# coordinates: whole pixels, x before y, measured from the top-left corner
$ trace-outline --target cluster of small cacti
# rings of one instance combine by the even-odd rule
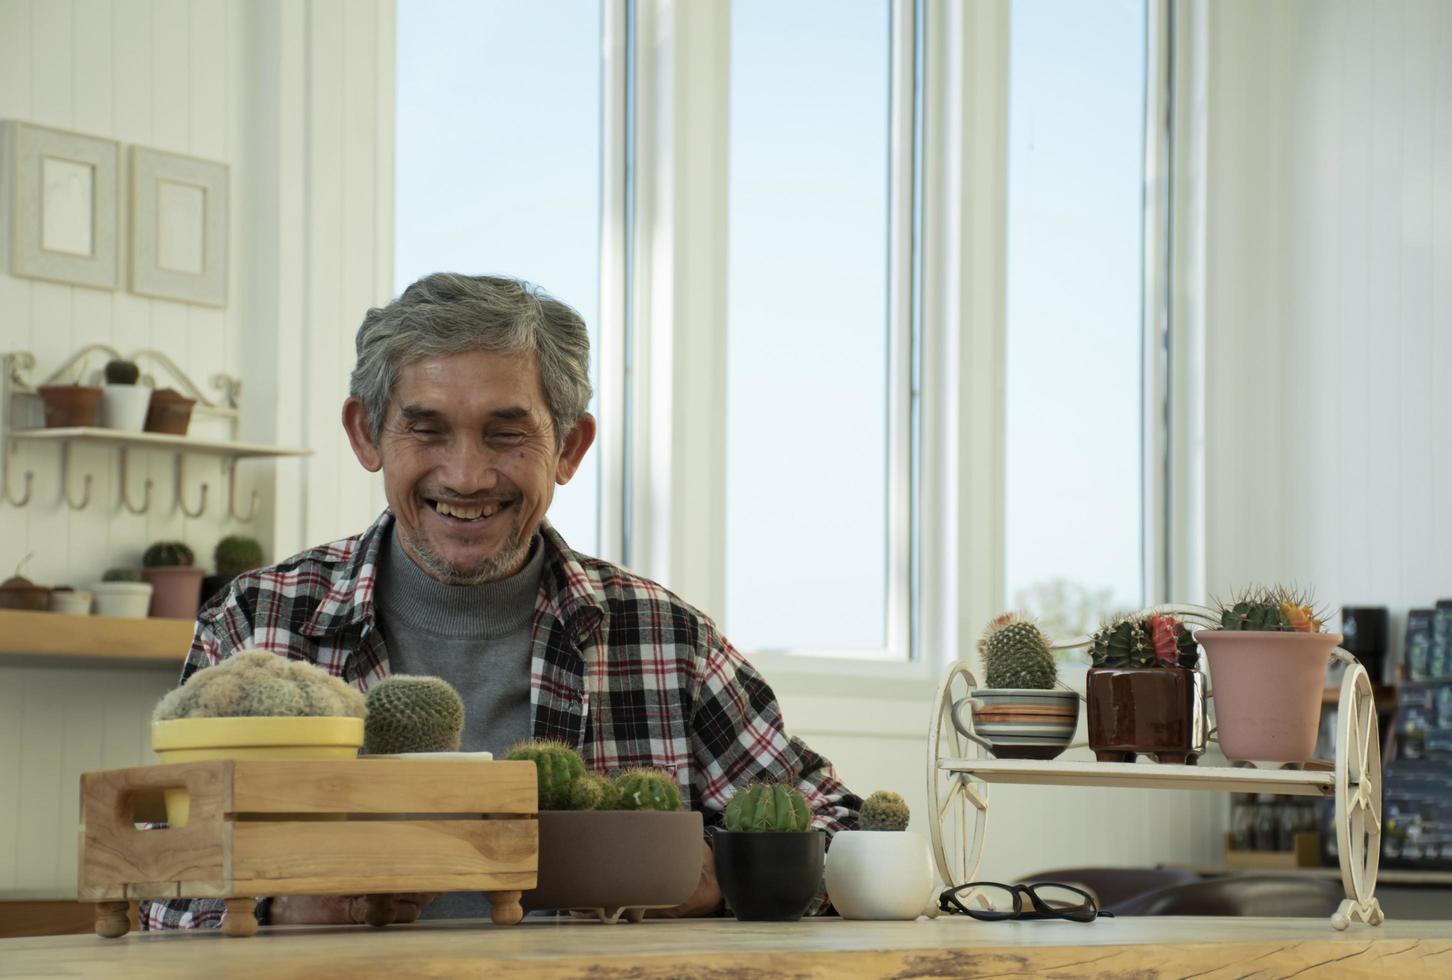
[[[1089,652],[1093,666],[1097,668],[1195,667],[1197,660],[1197,645],[1190,631],[1175,617],[1167,615],[1143,615],[1135,614],[1114,619],[1103,624],[1093,635]]]
[[[978,644],[984,667],[984,682],[988,688],[1051,689],[1057,680],[1057,666],[1046,640],[1032,619],[1013,613],[1007,613],[993,620],[986,629]]]
[[[672,776],[658,769],[638,768],[626,770],[611,780],[602,775],[589,772],[579,754],[569,746],[559,742],[532,740],[516,745],[505,755],[508,760],[535,762],[537,776],[539,809],[549,811],[572,810],[647,810],[668,812],[681,809],[680,789]]]
[[[859,829],[871,831],[905,831],[910,821],[910,809],[901,796],[895,793],[880,790],[872,793],[864,801],[859,813]]]
[[[811,830],[812,813],[803,794],[795,788],[784,784],[757,782],[749,785],[737,791],[725,809],[723,817],[724,829],[731,832],[801,832]]]
[[[186,682],[163,697],[153,712],[153,721],[208,717],[340,716],[362,718],[366,715],[365,697],[342,680],[313,665],[261,650],[239,651],[221,663],[197,671]]]
[[[194,555],[192,551],[184,542],[157,542],[146,549],[143,555],[142,563],[146,567],[179,566],[188,566],[194,564]]]
[[[1277,585],[1268,587],[1253,587],[1240,593],[1231,601],[1220,605],[1221,628],[1225,630],[1248,631],[1273,631],[1319,633],[1323,631],[1323,617],[1314,607],[1309,593]]]
[[[217,576],[235,576],[262,566],[264,562],[262,547],[256,540],[245,536],[232,535],[222,538],[216,546],[213,554]]]
[[[113,359],[106,364],[104,370],[104,379],[107,384],[118,385],[135,385],[139,379],[139,368],[135,363],[130,361]]]
[[[101,577],[103,582],[141,582],[141,577],[139,571],[133,568],[125,567],[118,567],[106,570]]]
[[[384,679],[369,689],[366,699],[366,709],[364,752],[368,754],[390,754],[432,752],[454,752],[459,750],[466,712],[461,697],[452,686],[440,678],[427,676],[394,675]]]

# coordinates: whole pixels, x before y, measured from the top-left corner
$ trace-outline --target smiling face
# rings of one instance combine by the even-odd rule
[[[471,585],[507,577],[519,570],[527,559],[530,543],[552,499],[554,485],[568,483],[594,438],[595,420],[586,413],[562,441],[556,439],[535,356],[472,351],[420,359],[401,367],[376,443],[371,432],[365,407],[355,396],[344,404],[343,421],[356,455],[366,470],[384,473],[385,491],[403,550],[428,574],[447,585]]]

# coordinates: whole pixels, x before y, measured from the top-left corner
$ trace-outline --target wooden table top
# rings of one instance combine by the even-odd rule
[[[793,923],[739,923],[733,920],[653,920],[634,925],[534,918],[514,927],[496,927],[480,921],[425,922],[376,930],[365,927],[286,927],[266,929],[247,939],[227,938],[214,931],[131,934],[119,940],[72,936],[0,940],[0,977],[305,977],[357,976],[446,977],[470,975],[591,978],[700,976],[741,977],[955,977],[1006,973],[1084,977],[1140,975],[1216,977],[1314,975],[1322,971],[1340,976],[1448,976],[1452,971],[1452,922],[1391,920],[1376,928],[1356,924],[1338,933],[1321,919],[1200,918],[1165,917],[1102,919],[1092,924],[1057,922],[986,923],[947,917],[913,922],[855,922],[827,918]]]

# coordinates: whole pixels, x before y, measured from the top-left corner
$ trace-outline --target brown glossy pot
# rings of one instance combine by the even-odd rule
[[[98,425],[102,389],[98,386],[70,385],[42,385],[37,390],[42,400],[46,428],[89,427]]]
[[[537,887],[522,894],[521,903],[525,909],[590,910],[606,921],[615,921],[622,914],[636,922],[647,909],[673,907],[689,898],[700,881],[705,845],[702,817],[699,812],[599,811],[540,811],[539,816],[539,859]]]
[[[145,425],[145,431],[164,434],[186,435],[195,400],[184,396],[172,389],[163,389],[153,393],[150,400]]]
[[[1159,762],[1193,764],[1204,751],[1206,740],[1206,719],[1203,677],[1198,671],[1175,667],[1146,668],[1093,668],[1088,671],[1086,688],[1088,743],[1099,762],[1133,762],[1139,753],[1151,755]]]

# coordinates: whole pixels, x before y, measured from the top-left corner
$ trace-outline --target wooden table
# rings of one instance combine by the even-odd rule
[[[727,920],[651,921],[636,925],[531,918],[512,928],[477,922],[427,922],[378,930],[361,927],[289,927],[265,929],[249,939],[226,938],[215,931],[136,934],[114,940],[77,936],[0,940],[0,978],[145,976],[150,978],[237,977],[430,976],[656,978],[710,975],[722,977],[959,977],[1004,974],[1085,977],[1162,976],[1167,977],[1316,976],[1448,976],[1452,971],[1452,922],[1390,920],[1378,928],[1357,925],[1337,933],[1322,919],[1135,918],[1076,923],[981,923],[957,917],[904,923],[851,922],[835,919],[755,924]]]

